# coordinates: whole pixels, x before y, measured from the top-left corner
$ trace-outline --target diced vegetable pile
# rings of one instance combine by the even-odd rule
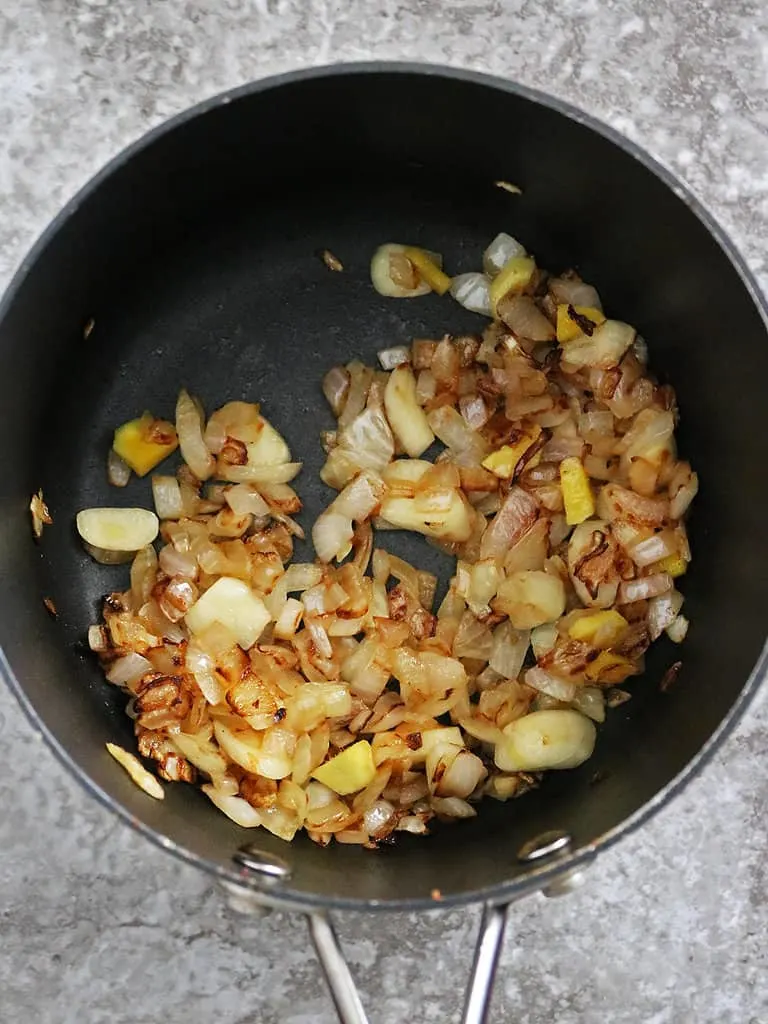
[[[110,483],[123,487],[132,472],[144,477],[179,447],[181,469],[151,478],[155,509],[87,509],[76,523],[88,550],[101,562],[132,561],[129,588],[104,600],[103,621],[88,632],[110,681],[126,690],[140,753],[165,781],[197,782],[218,808],[242,827],[264,827],[287,841],[303,828],[312,839],[374,846],[403,832],[424,834],[431,820],[472,817],[482,796],[505,800],[536,787],[545,771],[577,767],[591,756],[606,709],[629,698],[617,685],[643,672],[645,651],[664,633],[679,643],[688,629],[676,583],[691,561],[684,518],[699,485],[695,472],[676,456],[676,395],[648,375],[646,346],[630,325],[605,317],[598,292],[572,272],[553,278],[509,235],[499,235],[485,251],[482,272],[448,277],[437,254],[406,245],[385,244],[374,255],[370,273],[377,292],[397,298],[446,293],[491,320],[480,334],[415,341],[379,352],[380,369],[356,361],[329,370],[321,385],[338,424],[320,438],[327,456],[321,479],[338,493],[312,527],[315,562],[291,563],[302,501],[290,484],[302,466],[256,404],[230,402],[207,418],[198,400],[181,391],[173,425],[147,414],[117,428],[108,466]],[[386,552],[386,530],[419,532],[455,561],[449,588],[436,607],[437,578]],[[135,757],[113,746],[111,752],[150,796],[163,795]]]

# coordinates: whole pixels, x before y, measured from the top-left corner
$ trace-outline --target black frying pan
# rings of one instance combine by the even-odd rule
[[[330,908],[415,909],[435,906],[430,894],[438,888],[444,908],[475,901],[499,908],[533,888],[566,888],[572,873],[670,799],[720,744],[757,687],[765,637],[768,578],[763,564],[768,436],[754,428],[768,374],[765,312],[751,276],[718,227],[672,177],[624,140],[569,107],[520,87],[469,73],[398,65],[329,68],[270,80],[216,98],[164,126],[121,155],[67,207],[25,261],[0,309],[0,383],[3,405],[0,547],[0,666],[36,726],[86,786],[133,826],[172,852],[259,899],[308,912],[345,1021],[363,1020],[323,912]],[[704,482],[690,523],[695,559],[684,588],[692,628],[682,651],[683,671],[675,687],[662,693],[657,682],[678,652],[657,644],[630,703],[608,716],[594,758],[580,770],[552,774],[540,791],[510,805],[484,804],[478,818],[425,840],[411,837],[379,853],[258,836],[258,850],[237,854],[254,837],[227,821],[192,787],[171,786],[162,805],[146,798],[104,751],[105,740],[133,746],[120,692],[106,684],[82,642],[104,593],[124,586],[124,569],[98,566],[81,550],[71,525],[78,508],[116,502],[105,481],[105,455],[113,427],[146,408],[169,416],[182,383],[213,407],[235,397],[258,401],[306,465],[299,482],[308,526],[330,497],[316,475],[323,459],[317,433],[332,424],[318,385],[327,367],[412,338],[476,328],[480,321],[445,297],[400,302],[379,297],[368,283],[372,249],[384,241],[407,241],[443,252],[454,273],[477,268],[484,245],[502,228],[520,237],[546,268],[577,266],[613,310],[649,339],[654,370],[674,382],[683,413],[678,442]],[[488,910],[465,1020],[482,1020],[504,912]],[[27,503],[41,485],[55,518],[38,548],[31,539]],[[398,552],[445,575],[449,565],[418,540],[399,540]],[[344,261],[345,273],[331,274],[316,254],[327,246]],[[135,482],[117,500],[147,503],[147,483]],[[521,185],[523,196],[512,196],[492,185],[499,177]],[[61,614],[55,623],[43,608],[42,597],[52,596]]]

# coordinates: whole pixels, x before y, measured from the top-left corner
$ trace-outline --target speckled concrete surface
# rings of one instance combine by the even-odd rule
[[[118,149],[172,113],[229,85],[301,65],[371,58],[420,58],[498,72],[565,97],[621,129],[674,169],[712,209],[743,249],[765,287],[768,277],[764,248],[768,217],[768,8],[745,0],[390,0],[123,0],[3,0],[0,10],[0,285],[59,205]],[[0,1022],[113,1024],[328,1024],[335,1019],[308,947],[302,922],[276,913],[255,920],[232,917],[205,879],[140,841],[89,800],[34,741],[20,713],[7,694],[0,705],[0,731],[7,767],[0,781]],[[492,1020],[525,1024],[768,1024],[766,855],[768,702],[764,691],[748,718],[700,778],[644,830],[604,856],[585,889],[561,902],[533,898],[513,911]],[[374,1023],[455,1020],[477,920],[470,912],[432,919],[344,917],[339,927]]]

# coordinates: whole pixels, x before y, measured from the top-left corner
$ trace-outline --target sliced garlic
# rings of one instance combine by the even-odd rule
[[[413,458],[420,456],[434,441],[434,436],[423,410],[418,404],[416,398],[416,381],[411,367],[406,365],[397,366],[391,373],[385,391],[384,399],[386,415],[395,435],[409,456]]]
[[[391,278],[390,256],[405,256],[406,246],[394,243],[388,243],[379,247],[374,254],[371,263],[371,279],[374,287],[379,294],[389,297],[415,297],[429,294],[432,290],[427,282],[422,280],[412,289],[405,288],[395,283]]]
[[[533,712],[508,724],[503,730],[503,739],[497,743],[495,750],[495,763],[503,772],[574,768],[586,761],[594,751],[596,731],[593,721],[576,711],[565,709]]]
[[[508,615],[511,623],[517,629],[530,629],[558,619],[564,612],[566,600],[565,588],[561,579],[553,574],[537,570],[527,570],[514,573],[501,583],[493,605],[494,609]]]
[[[449,501],[447,509],[436,511],[425,511],[419,504],[418,498],[391,496],[384,499],[381,506],[380,516],[394,527],[400,529],[412,530],[422,534],[452,542],[462,542],[468,539],[472,531],[472,521],[469,507],[458,491],[451,491],[449,495]]]
[[[154,512],[140,508],[89,508],[79,512],[76,519],[77,530],[87,550],[95,560],[103,564],[114,564],[130,561],[139,550],[153,543],[158,534],[159,522]]]

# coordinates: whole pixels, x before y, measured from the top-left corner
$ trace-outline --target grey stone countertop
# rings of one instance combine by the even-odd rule
[[[764,241],[768,228],[768,7],[745,0],[195,0],[3,0],[0,10],[0,282],[3,286],[33,240],[64,201],[120,148],[166,117],[226,87],[297,66],[374,58],[422,59],[497,72],[566,98],[629,135],[681,176],[730,231],[765,286],[768,280]],[[277,912],[254,920],[231,915],[207,879],[136,837],[85,794],[40,745],[8,693],[0,704],[0,734],[6,767],[0,779],[0,1023],[5,1024],[209,1024],[330,1024],[335,1018],[300,920]],[[767,701],[765,688],[739,728],[697,780],[652,822],[604,855],[585,888],[561,902],[532,897],[513,910],[494,1003],[493,1021],[529,1024],[766,1024],[768,1018],[766,827],[768,820]],[[477,923],[475,911],[429,916],[341,917],[340,932],[374,1024],[456,1020]]]

